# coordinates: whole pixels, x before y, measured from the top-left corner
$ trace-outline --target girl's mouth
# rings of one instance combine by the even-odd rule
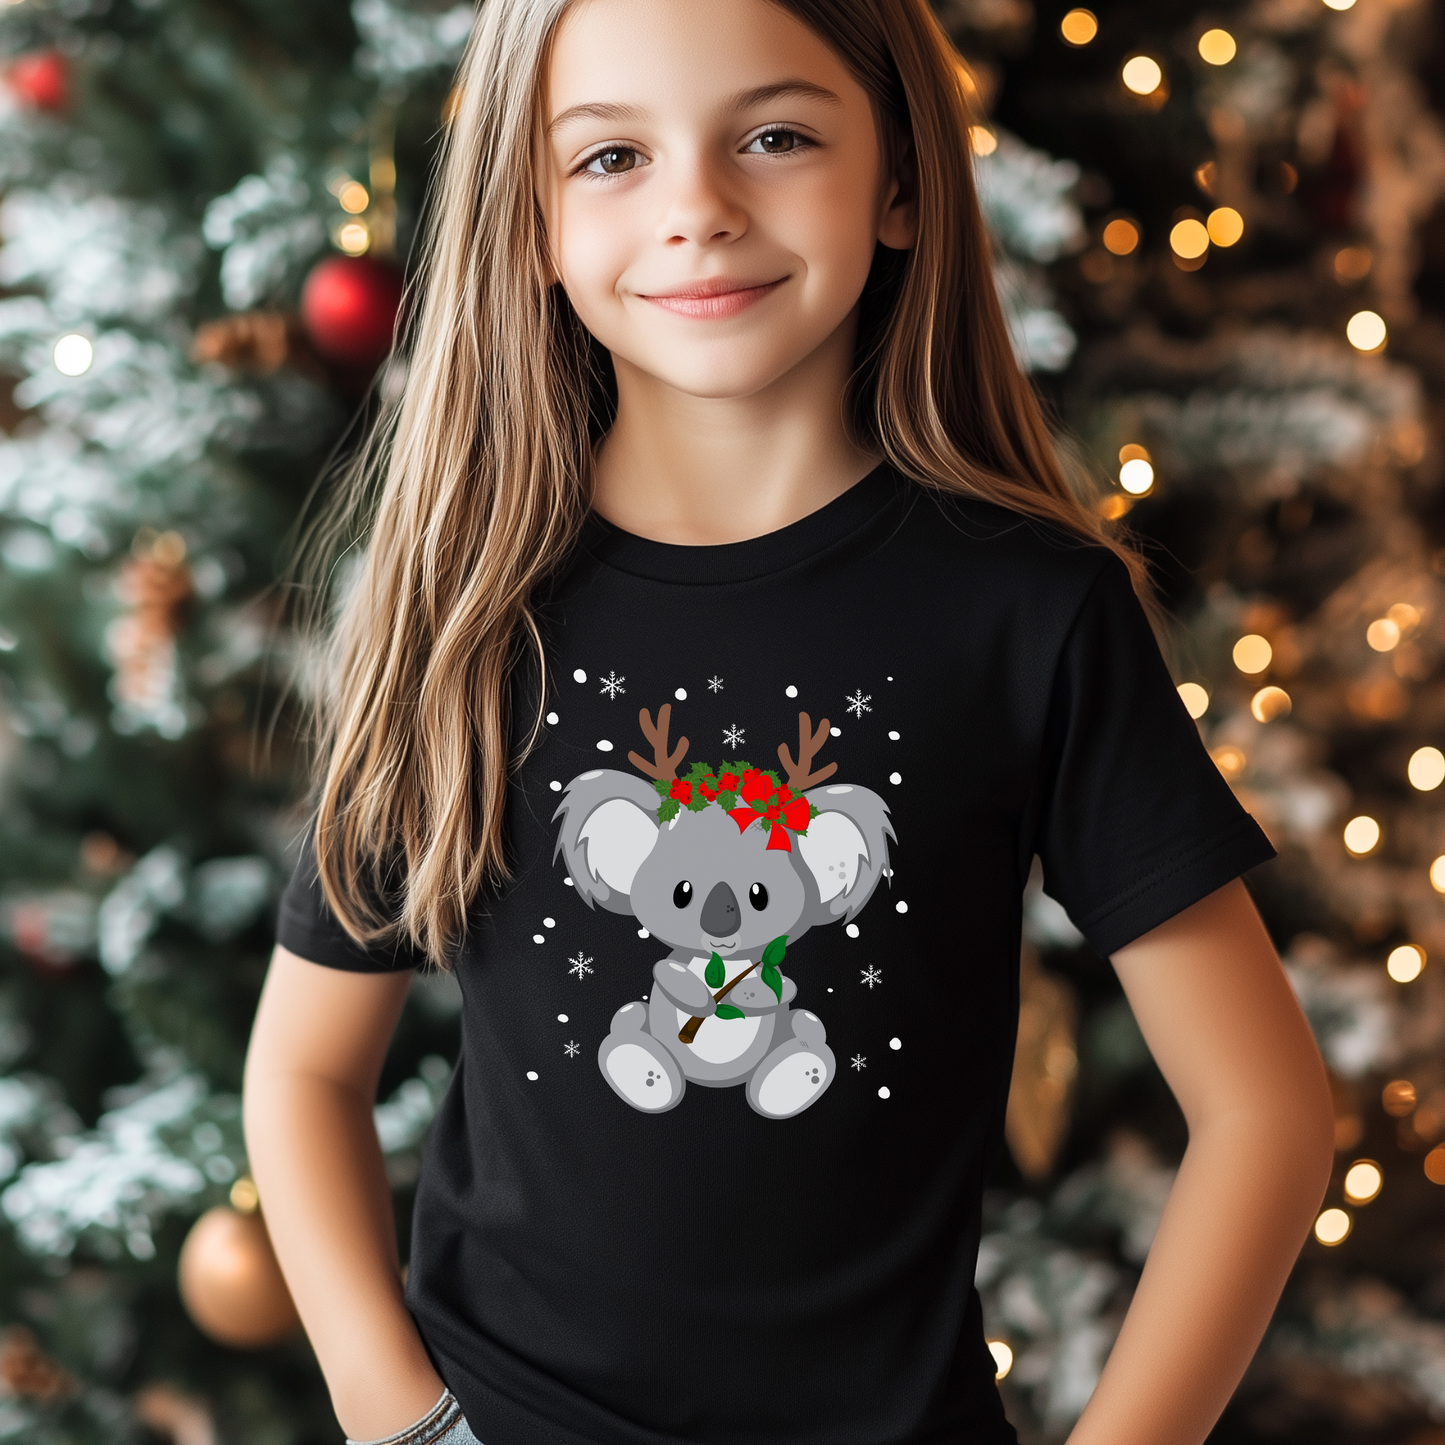
[[[786,277],[760,284],[743,283],[723,278],[697,283],[666,294],[644,294],[642,299],[679,315],[697,319],[723,319],[735,316],[772,292],[784,282]]]

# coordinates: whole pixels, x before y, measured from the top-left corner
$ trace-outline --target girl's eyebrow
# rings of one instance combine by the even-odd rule
[[[791,78],[738,92],[725,102],[723,109],[731,111],[744,110],[785,98],[810,99],[832,105],[841,105],[841,100],[834,92],[822,86],[800,78]],[[646,117],[644,108],[623,104],[598,102],[578,104],[565,110],[550,122],[547,130],[550,134],[578,120],[589,119],[616,122],[637,120]]]

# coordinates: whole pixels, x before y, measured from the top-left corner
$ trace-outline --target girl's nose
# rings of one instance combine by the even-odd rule
[[[662,220],[663,238],[668,245],[688,244],[702,246],[735,240],[745,233],[747,226],[747,213],[726,190],[721,176],[702,158],[679,166]]]

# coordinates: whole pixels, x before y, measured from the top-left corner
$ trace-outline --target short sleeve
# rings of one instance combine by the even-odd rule
[[[356,972],[389,972],[421,967],[426,960],[405,942],[367,947],[360,946],[346,933],[327,902],[319,880],[314,843],[314,825],[308,824],[294,871],[281,899],[276,934],[276,943],[302,958],[327,967]]]
[[[1042,804],[1035,847],[1043,865],[1044,886],[1100,955],[1105,957],[1275,854],[1274,848],[1218,772],[1176,690],[1123,562],[1111,556],[1093,581],[1064,643],[1053,682],[1044,742]]]

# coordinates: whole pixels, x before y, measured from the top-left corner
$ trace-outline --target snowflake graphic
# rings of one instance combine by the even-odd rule
[[[580,950],[575,957],[568,960],[570,966],[568,972],[577,976],[579,980],[595,971],[592,969],[593,957],[584,955]]]
[[[860,982],[867,985],[871,991],[874,986],[882,982],[881,970],[871,966],[862,971]]]
[[[614,701],[618,694],[625,693],[625,687],[621,684],[625,683],[625,677],[617,676],[613,670],[609,670],[607,678],[601,680],[601,691],[605,693]]]
[[[580,1052],[580,1045],[575,1041],[569,1041],[564,1047],[564,1054],[569,1058],[576,1058]]]
[[[735,749],[743,746],[745,730],[734,724],[730,728],[724,730],[723,737],[728,746]]]
[[[719,676],[715,675],[708,680],[708,686],[710,690],[716,693],[723,689],[724,681]]]
[[[864,695],[859,687],[847,700],[847,710],[861,720],[862,715],[873,710],[871,706],[871,694]]]
[[[851,1063],[855,1070],[860,1073],[866,1066],[866,1057],[860,1054],[857,1054],[852,1057]]]

